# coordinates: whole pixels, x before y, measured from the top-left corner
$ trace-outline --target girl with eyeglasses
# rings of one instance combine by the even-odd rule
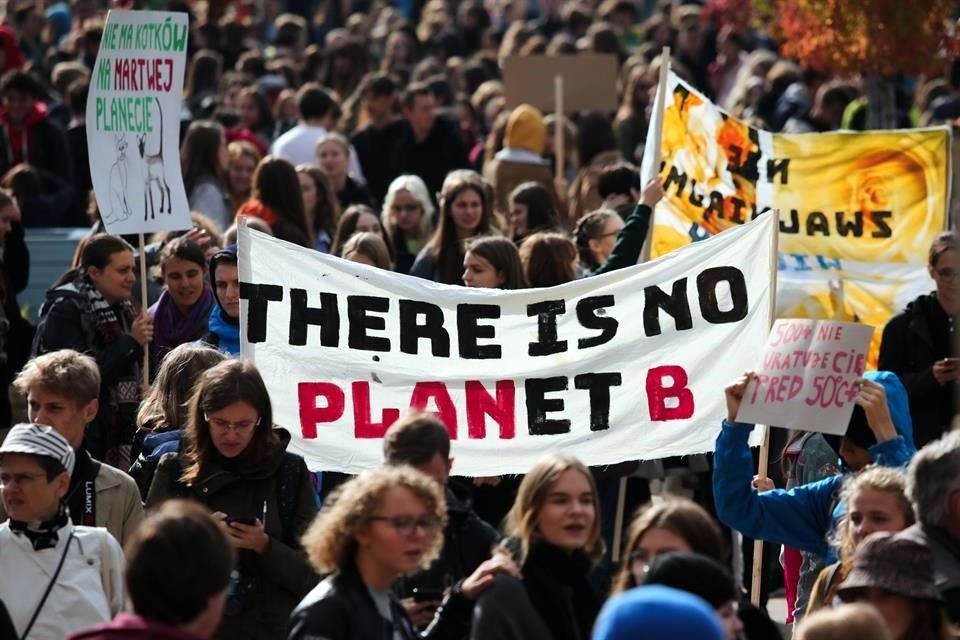
[[[706,511],[693,501],[678,497],[670,497],[640,509],[629,524],[621,567],[613,583],[612,594],[616,594],[642,584],[648,567],[660,555],[673,552],[690,552],[700,554],[722,563],[726,561],[726,551],[720,527]]]
[[[392,181],[389,185],[381,215],[382,224],[393,241],[396,266],[395,271],[405,274],[409,272],[417,255],[430,237],[435,209],[430,199],[428,189],[420,177],[413,175],[401,175]]]
[[[686,498],[673,496],[639,509],[628,528],[621,567],[613,582],[612,595],[623,592],[649,581],[649,572],[658,559],[673,554],[697,554],[727,568],[728,551],[721,528],[711,515],[698,504]],[[729,599],[714,601],[716,612],[725,630],[727,640],[779,637],[776,626],[765,612],[744,600],[738,603]]]
[[[391,591],[391,585],[401,576],[427,568],[441,552],[446,514],[446,505],[442,488],[432,479],[411,467],[399,466],[364,472],[339,487],[326,501],[323,509],[302,539],[314,568],[327,577],[303,599],[291,616],[288,639],[323,638],[334,640],[367,640],[371,639],[414,640],[418,638],[457,638],[466,636],[474,599],[491,584],[495,573],[507,571],[516,574],[516,568],[504,558],[494,558],[480,565],[474,573],[453,587],[430,626],[422,633],[417,631],[400,602]]]
[[[271,402],[261,376],[251,362],[231,359],[212,367],[200,376],[190,402],[181,451],[162,455],[146,498],[148,508],[171,498],[188,498],[202,503],[220,520],[232,545],[237,549],[237,562],[224,616],[215,638],[242,638],[283,637],[289,615],[296,604],[318,580],[299,544],[299,538],[317,512],[308,470],[302,458],[285,450],[290,435],[273,427]]]
[[[649,228],[652,211],[663,195],[663,189],[659,180],[651,180],[644,186],[640,199],[635,208],[625,221],[613,210],[601,209],[588,213],[577,221],[574,232],[575,242],[581,267],[587,275],[597,275],[636,264],[640,256],[643,244]]]
[[[916,444],[918,450],[948,431],[955,414],[954,399],[960,375],[960,359],[954,348],[954,328],[956,319],[960,312],[960,245],[956,231],[946,231],[936,237],[929,248],[927,271],[935,283],[935,291],[920,296],[908,304],[904,310],[890,319],[884,328],[880,347],[878,369],[893,371],[900,378],[907,390]]]

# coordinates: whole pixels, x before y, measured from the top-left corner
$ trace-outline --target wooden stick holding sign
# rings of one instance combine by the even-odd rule
[[[773,209],[770,214],[776,216],[777,220],[771,239],[772,245],[770,271],[771,277],[769,303],[769,324],[772,328],[776,314],[776,296],[778,283],[779,251],[779,227],[780,209]],[[755,606],[759,606],[761,593],[763,540],[754,540],[753,561],[751,580],[751,603]],[[767,478],[769,451],[769,425],[758,425],[762,432],[762,439],[759,457],[758,474],[760,478]]]
[[[148,276],[147,271],[144,233],[140,232],[138,235],[139,248],[139,263],[141,295],[141,314],[147,315],[149,303],[148,304],[147,282]],[[150,347],[149,343],[143,346],[143,381],[145,385],[150,385],[149,355]]]
[[[658,178],[661,160],[660,153],[662,137],[663,113],[669,71],[670,47],[664,47],[661,59],[658,88],[653,109],[653,116],[648,136],[653,135],[652,144],[655,151],[655,161],[648,170],[647,175],[641,176],[644,186],[649,180]],[[616,563],[619,559],[624,518],[626,487],[627,489],[627,477],[620,479],[619,485],[612,554],[612,560]],[[653,230],[653,212],[651,212],[649,231],[642,247],[640,262],[645,262],[649,260]]]
[[[556,75],[554,78],[554,113],[556,116],[556,124],[554,128],[555,176],[562,179],[565,174],[565,160],[564,91],[564,80],[562,75]]]
[[[651,123],[648,131],[647,144],[652,146],[653,152],[653,161],[646,169],[646,175],[641,176],[644,185],[650,180],[658,177],[660,171],[663,124],[663,114],[666,97],[670,67],[670,47],[664,47],[660,57],[659,81],[652,113]],[[650,261],[651,249],[654,228],[654,222],[655,206],[650,216],[649,229],[642,248],[639,263]]]

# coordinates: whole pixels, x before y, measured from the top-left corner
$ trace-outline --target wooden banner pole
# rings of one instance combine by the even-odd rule
[[[554,138],[555,164],[555,176],[559,178],[564,178],[565,174],[565,117],[564,94],[564,80],[562,75],[556,75],[554,78],[554,113],[555,117]]]
[[[141,313],[145,315],[148,313],[148,307],[147,282],[148,276],[146,263],[145,244],[144,233],[138,233],[139,249],[139,260],[141,303]],[[143,356],[143,380],[145,385],[150,385],[149,352],[150,346],[149,343],[143,346],[144,351]]]
[[[769,326],[772,327],[776,314],[776,297],[778,281],[779,249],[779,224],[780,212],[778,208],[769,212],[777,218],[771,241],[771,252],[770,263],[771,277],[769,303]],[[762,577],[763,555],[763,540],[755,540],[754,544],[751,586],[751,603],[755,606],[759,606]],[[762,440],[759,457],[758,474],[759,478],[766,478],[768,470],[769,446],[769,425],[758,425],[762,432]]]

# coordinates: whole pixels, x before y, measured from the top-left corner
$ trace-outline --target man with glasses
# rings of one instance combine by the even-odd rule
[[[892,371],[898,375],[907,390],[913,422],[915,443],[918,449],[938,438],[949,429],[956,413],[957,382],[960,378],[960,364],[955,347],[956,337],[954,333],[955,322],[960,310],[960,248],[955,231],[939,233],[929,248],[928,272],[935,283],[936,289],[911,301],[904,310],[889,320],[883,331],[879,357],[878,369]]]
[[[475,514],[469,505],[459,499],[446,485],[453,462],[450,456],[450,438],[446,427],[437,419],[429,414],[411,412],[392,425],[386,433],[383,446],[386,466],[409,465],[433,479],[445,489],[448,521],[444,534],[444,544],[439,557],[428,569],[413,575],[400,578],[394,586],[394,592],[399,597],[415,625],[422,628],[429,624],[447,589],[469,575],[489,558],[498,538],[497,532]],[[417,523],[411,521],[392,523],[402,535],[412,534]]]
[[[33,424],[18,424],[12,428],[0,448],[0,497],[9,517],[0,527],[0,598],[9,612],[18,637],[63,638],[73,629],[108,621],[123,608],[122,551],[117,541],[105,529],[72,525],[65,502],[75,461],[74,452],[68,441],[50,427]]]

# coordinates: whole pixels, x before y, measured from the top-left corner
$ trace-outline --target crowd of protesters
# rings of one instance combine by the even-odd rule
[[[960,367],[952,328],[960,309],[960,242],[946,231],[929,247],[930,292],[913,301],[884,327],[878,370],[859,380],[854,413],[843,437],[794,432],[782,452],[784,488],[754,474],[749,425],[735,422],[750,371],[715,392],[728,400],[705,482],[695,498],[651,494],[632,464],[590,469],[570,455],[548,455],[521,477],[458,479],[447,428],[433,415],[412,412],[391,425],[383,441],[384,465],[351,478],[311,469],[286,447],[292,436],[274,423],[271,399],[256,367],[241,358],[238,215],[247,226],[312,250],[449,285],[501,289],[553,286],[637,264],[663,187],[639,173],[663,46],[672,46],[671,69],[730,113],[762,129],[797,133],[864,128],[869,105],[859,78],[829,78],[783,58],[768,33],[727,22],[711,1],[665,0],[414,1],[346,0],[116,2],[114,8],[183,10],[191,16],[179,155],[194,228],[155,236],[144,249],[148,272],[140,273],[132,239],[106,234],[92,191],[85,125],[87,93],[108,7],[106,1],[8,2],[0,36],[0,378],[11,394],[0,394],[0,532],[0,638],[200,638],[566,640],[645,638],[752,640],[783,637],[764,609],[751,604],[737,570],[738,533],[783,546],[783,582],[795,638],[949,640],[960,624],[960,432],[953,430]],[[620,107],[607,113],[547,114],[526,103],[509,109],[500,64],[509,55],[616,55]],[[35,325],[23,317],[16,297],[30,282],[28,229],[89,226],[68,271],[50,285]],[[896,83],[896,126],[960,124],[960,62],[941,77],[902,79]],[[619,479],[629,476],[631,489],[622,547],[613,555]]]

